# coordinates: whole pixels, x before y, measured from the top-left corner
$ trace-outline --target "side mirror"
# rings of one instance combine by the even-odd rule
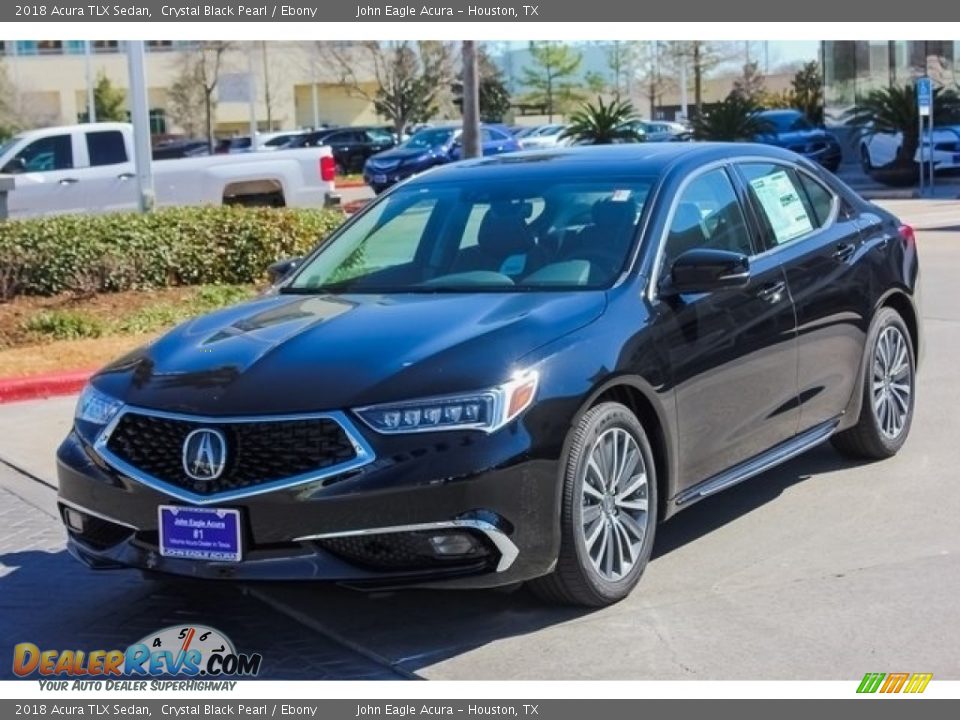
[[[732,251],[704,248],[695,248],[682,253],[671,266],[668,284],[664,289],[676,293],[705,293],[725,289],[740,288],[746,286],[750,279],[749,259],[746,255]]]
[[[27,168],[24,159],[20,157],[15,157],[8,162],[0,171],[7,174],[18,174],[26,172]]]
[[[267,271],[268,279],[271,284],[276,284],[288,276],[301,265],[304,257],[295,257],[278,261],[268,266]]]

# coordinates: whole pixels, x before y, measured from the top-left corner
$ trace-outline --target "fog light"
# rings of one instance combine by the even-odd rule
[[[430,544],[433,550],[436,555],[448,556],[467,555],[475,553],[479,549],[477,543],[472,536],[466,533],[454,532],[434,535],[430,537]]]
[[[68,527],[77,532],[82,533],[84,529],[84,515],[76,510],[69,508],[65,508],[64,515],[65,520]]]

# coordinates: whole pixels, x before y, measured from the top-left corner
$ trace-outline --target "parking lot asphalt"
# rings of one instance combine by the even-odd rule
[[[316,677],[337,677],[323,668],[349,668],[349,676],[394,677],[413,674],[430,679],[859,679],[867,671],[924,671],[940,679],[960,679],[960,626],[955,617],[960,592],[960,445],[957,441],[960,376],[955,359],[960,355],[960,202],[907,200],[883,203],[919,230],[926,357],[920,371],[916,413],[910,439],[899,456],[881,463],[851,464],[826,445],[685,511],[659,528],[653,559],[640,586],[625,602],[594,612],[543,607],[523,590],[475,592],[409,591],[368,595],[320,584],[272,584],[219,587],[216,602],[205,602],[203,592],[181,601],[180,611],[199,613],[212,625],[232,623],[250,607],[233,609],[226,595],[258,603],[266,665],[275,655],[279,674],[286,673],[282,641],[270,646],[271,626],[276,623],[278,639],[295,622],[319,644]],[[70,560],[62,549],[62,534],[46,536],[38,548],[28,532],[0,544],[0,605],[3,643],[27,616],[36,632],[44,631],[59,603],[48,575],[66,573],[71,613],[51,627],[77,638],[77,623],[101,616],[105,585],[135,605],[145,591],[136,572],[93,574]],[[0,488],[32,508],[53,506],[53,450],[70,423],[72,397],[0,406],[0,458],[46,484],[0,466]],[[48,598],[49,613],[39,616],[31,604],[4,601],[12,592]],[[91,644],[107,626],[91,623],[83,637]],[[128,632],[129,642],[141,636],[139,629]],[[176,611],[160,605],[159,614]]]

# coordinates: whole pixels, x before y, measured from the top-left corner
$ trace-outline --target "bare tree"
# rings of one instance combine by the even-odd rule
[[[670,43],[668,56],[675,68],[681,63],[685,64],[693,78],[694,92],[694,105],[698,114],[702,112],[703,100],[703,82],[706,76],[720,65],[733,57],[735,53],[724,43],[709,41],[696,40],[692,41],[675,41]]]
[[[644,53],[639,60],[636,75],[640,89],[640,93],[649,103],[649,118],[653,120],[656,116],[656,109],[664,93],[671,87],[672,82],[669,76],[669,68],[665,60],[667,50],[666,43],[659,41],[651,41],[645,44]]]
[[[744,99],[758,104],[765,92],[765,77],[760,69],[757,60],[744,64],[741,75],[733,80],[733,85],[732,92]]]
[[[214,150],[214,118],[217,101],[216,93],[225,65],[225,56],[235,45],[228,41],[200,41],[183,51],[180,71],[171,91],[173,95],[174,114],[181,116],[179,120],[187,120],[186,125],[175,119],[184,128],[192,123],[188,119],[193,113],[199,96],[204,118],[203,128],[210,152]]]
[[[275,120],[282,125],[286,118],[284,117],[275,118],[275,111],[278,104],[282,101],[282,89],[284,85],[282,78],[277,76],[283,71],[274,65],[269,53],[269,42],[261,41],[262,76],[263,100],[266,112],[267,130],[273,130]]]
[[[196,67],[192,64],[185,63],[167,91],[167,111],[173,124],[178,127],[189,137],[198,137],[205,132],[204,120],[205,106],[205,99],[201,81],[197,78]]]
[[[435,41],[399,41],[387,42],[370,41],[343,46],[335,43],[318,43],[321,56],[330,63],[340,83],[351,96],[358,97],[374,103],[377,113],[391,122],[399,134],[408,124],[427,121],[439,114],[441,101],[449,103],[450,88],[456,75],[452,44]]]

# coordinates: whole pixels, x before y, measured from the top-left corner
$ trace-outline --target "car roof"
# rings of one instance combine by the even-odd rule
[[[799,155],[777,147],[758,143],[725,143],[700,142],[696,143],[643,143],[565,147],[517,152],[461,161],[442,166],[407,181],[412,185],[428,184],[437,181],[463,181],[480,178],[487,180],[514,180],[519,176],[534,176],[547,177],[554,174],[567,174],[576,177],[602,177],[616,175],[645,177],[659,177],[669,170],[677,168],[682,172],[689,172],[705,164],[735,158],[767,158],[807,164]]]

